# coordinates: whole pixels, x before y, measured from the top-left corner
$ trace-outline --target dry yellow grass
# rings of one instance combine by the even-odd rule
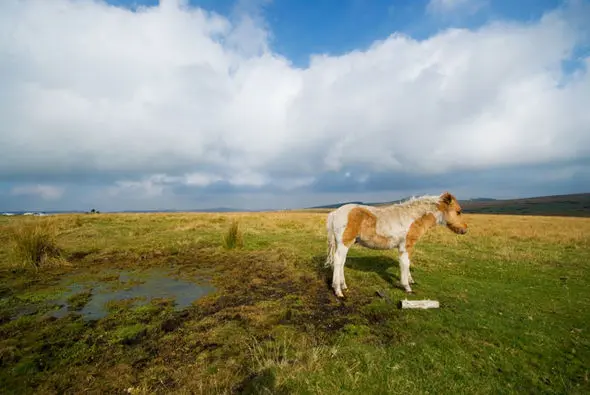
[[[45,218],[0,218],[0,273],[5,293],[18,303],[44,300],[57,291],[51,285],[65,273],[79,268],[83,276],[99,279],[103,269],[140,268],[148,266],[175,267],[186,279],[204,272],[212,275],[219,293],[200,300],[185,316],[176,316],[166,304],[152,307],[150,316],[123,306],[115,315],[91,326],[71,317],[39,324],[35,315],[0,324],[0,360],[0,384],[14,392],[120,392],[132,387],[136,393],[237,393],[246,389],[254,393],[475,393],[521,392],[582,393],[589,391],[590,338],[585,328],[590,325],[588,283],[590,275],[590,218],[477,215],[466,215],[470,233],[460,236],[438,226],[418,242],[412,268],[418,298],[439,299],[442,308],[429,312],[403,311],[375,296],[375,290],[383,290],[395,301],[408,296],[394,286],[398,272],[396,251],[375,251],[356,246],[351,249],[345,268],[349,290],[346,301],[335,300],[329,285],[330,271],[321,269],[326,251],[326,209],[321,212],[113,214],[87,215],[61,215]],[[11,230],[25,223],[48,223],[55,229],[55,242],[72,265],[46,272],[12,274],[9,241]],[[148,328],[143,342],[133,345],[103,343],[121,328]],[[238,220],[244,235],[244,248],[224,250],[223,237],[233,220]],[[13,311],[11,304],[0,304],[0,319]],[[163,331],[170,321],[178,320],[178,328]],[[45,370],[38,370],[38,361],[43,361]]]
[[[156,250],[170,247],[209,242],[213,245],[220,245],[220,237],[227,229],[233,219],[238,220],[245,237],[251,241],[250,248],[254,249],[274,247],[282,247],[295,251],[302,249],[302,243],[313,245],[317,248],[325,244],[325,224],[327,212],[311,212],[307,211],[286,211],[263,213],[179,213],[72,215],[59,215],[42,218],[23,218],[13,217],[0,219],[0,258],[7,253],[9,236],[15,228],[36,223],[54,228],[60,245],[71,250],[81,249],[92,250],[111,250],[120,248],[139,249],[151,248]],[[469,225],[469,233],[465,236],[457,236],[441,227],[433,228],[418,244],[431,243],[440,244],[446,247],[472,245],[476,248],[493,248],[506,251],[516,242],[530,242],[531,249],[543,243],[556,244],[566,244],[579,248],[590,246],[590,218],[520,216],[467,214],[466,219]],[[373,254],[374,252],[356,246],[352,248]]]

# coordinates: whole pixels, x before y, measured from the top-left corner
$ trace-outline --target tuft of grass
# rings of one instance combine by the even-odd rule
[[[111,344],[117,344],[117,343],[129,345],[139,342],[147,333],[147,327],[142,324],[138,323],[120,327],[115,330],[110,340]]]
[[[223,237],[223,245],[226,249],[230,249],[239,248],[243,247],[243,235],[241,230],[239,226],[239,221],[233,220],[230,225],[226,233]]]
[[[443,227],[433,229],[420,240],[411,265],[416,295],[409,296],[395,285],[400,280],[396,252],[371,250],[356,245],[350,249],[344,270],[349,288],[345,300],[337,300],[331,289],[331,272],[320,268],[325,259],[325,212],[211,213],[106,214],[82,216],[83,226],[78,226],[73,215],[56,215],[47,220],[57,231],[59,245],[67,251],[74,270],[42,270],[37,273],[7,270],[12,263],[11,247],[12,227],[32,220],[21,217],[0,217],[0,387],[11,393],[95,392],[99,393],[292,394],[379,394],[396,392],[427,393],[590,393],[590,297],[587,280],[590,276],[590,218],[570,218],[487,215],[465,215],[471,232],[459,237]],[[91,282],[105,282],[120,288],[130,283],[119,280],[120,270],[136,270],[146,267],[172,269],[179,278],[209,280],[217,290],[177,312],[173,300],[164,298],[136,308],[132,300],[109,303],[109,315],[90,323],[77,313],[56,319],[46,315],[66,288],[56,280],[70,273]],[[232,220],[238,221],[248,240],[243,251],[224,250],[221,242]],[[442,308],[424,311],[399,309],[397,302],[404,299],[439,299]],[[76,294],[70,301],[82,306],[84,294]],[[380,298],[374,291],[383,291],[389,298]]]
[[[81,310],[89,302],[92,297],[92,290],[87,290],[73,295],[68,298],[69,310]]]
[[[41,222],[37,223],[22,223],[15,227],[11,236],[13,257],[16,263],[23,268],[30,267],[37,269],[48,264],[60,262],[63,259],[62,254],[62,249],[57,245],[56,238],[56,229],[46,222]]]

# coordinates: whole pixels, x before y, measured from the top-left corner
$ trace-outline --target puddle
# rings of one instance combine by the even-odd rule
[[[98,320],[110,314],[106,303],[113,301],[119,301],[129,299],[135,299],[131,306],[136,307],[147,304],[153,299],[161,298],[174,299],[175,309],[180,310],[190,305],[194,301],[214,291],[214,287],[207,284],[200,284],[190,281],[172,278],[169,274],[162,270],[153,269],[140,272],[121,271],[114,274],[115,279],[108,281],[99,281],[91,280],[83,282],[72,283],[72,279],[63,279],[68,289],[59,299],[52,302],[62,306],[59,310],[50,313],[53,317],[60,318],[75,311],[68,301],[71,296],[85,292],[90,292],[89,299],[82,309],[77,309],[75,313],[80,314],[85,321]]]

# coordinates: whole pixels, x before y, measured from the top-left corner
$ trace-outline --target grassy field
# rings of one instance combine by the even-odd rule
[[[325,212],[288,212],[247,214],[114,214],[62,215],[51,217],[8,217],[0,219],[0,386],[2,393],[266,393],[271,394],[496,393],[590,393],[590,219],[522,216],[466,215],[471,231],[462,237],[442,228],[435,229],[419,242],[412,266],[416,294],[408,299],[437,299],[442,308],[431,310],[400,310],[396,302],[408,296],[395,285],[399,277],[396,253],[352,247],[345,269],[349,290],[344,301],[336,300],[329,286],[331,273],[322,267],[326,252]],[[65,294],[64,278],[83,285],[89,281],[123,288],[118,271],[141,273],[154,268],[171,270],[178,279],[206,279],[216,289],[183,310],[174,309],[172,299],[158,298],[138,307],[124,300],[108,304],[109,316],[86,322],[79,312],[91,299],[90,290],[82,287],[69,297],[71,314],[56,318],[50,315],[61,307],[55,301]],[[243,233],[242,247],[226,249],[224,238],[235,219]],[[39,257],[24,258],[30,249],[41,252]],[[378,290],[389,298],[376,296]]]

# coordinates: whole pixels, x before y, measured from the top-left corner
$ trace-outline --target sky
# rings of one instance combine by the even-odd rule
[[[0,10],[0,211],[35,210],[180,210],[226,207],[257,210],[305,207],[348,201],[388,201],[414,195],[450,192],[460,199],[481,197],[508,198],[590,192],[590,0],[149,0],[2,0]]]

